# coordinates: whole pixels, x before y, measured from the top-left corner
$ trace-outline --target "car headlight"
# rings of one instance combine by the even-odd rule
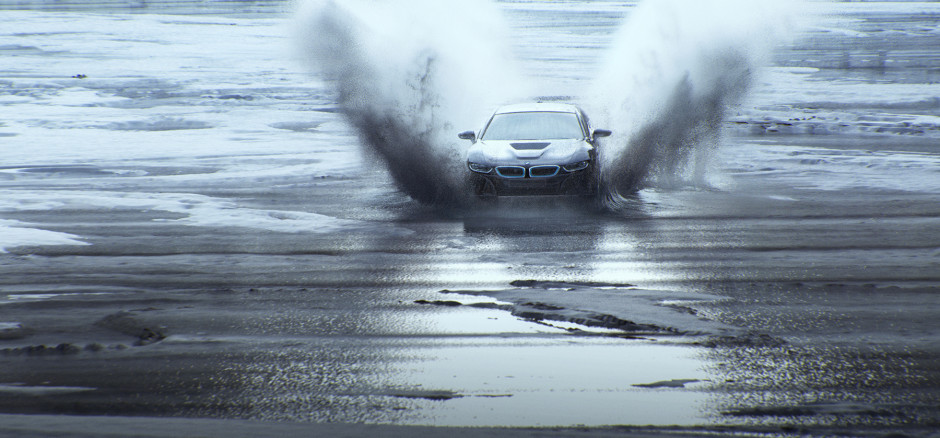
[[[468,168],[474,172],[487,174],[493,171],[493,166],[489,166],[471,162],[468,162]]]
[[[568,172],[573,172],[585,169],[590,165],[590,161],[588,160],[567,164],[562,166],[563,169]]]

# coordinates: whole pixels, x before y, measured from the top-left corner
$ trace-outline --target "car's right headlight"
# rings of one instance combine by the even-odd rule
[[[484,174],[491,173],[495,167],[476,163],[468,162],[468,167],[471,171]]]

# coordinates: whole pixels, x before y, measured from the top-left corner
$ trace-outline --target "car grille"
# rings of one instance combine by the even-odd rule
[[[539,166],[534,166],[529,168],[529,176],[534,178],[543,177],[551,177],[556,175],[559,171],[559,166],[555,165],[541,165]]]
[[[496,169],[497,174],[502,177],[507,178],[521,178],[525,177],[526,171],[525,167],[517,166],[497,166]]]
[[[503,178],[523,178],[527,176],[531,178],[543,178],[555,176],[559,173],[560,167],[556,165],[541,165],[528,168],[521,166],[500,166],[496,167],[496,173]]]

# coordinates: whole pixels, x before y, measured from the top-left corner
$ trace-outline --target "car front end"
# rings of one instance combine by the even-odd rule
[[[590,195],[596,192],[597,171],[596,148],[593,137],[609,135],[609,131],[598,130],[593,133],[588,129],[586,116],[574,105],[550,103],[507,105],[496,111],[479,135],[473,132],[463,132],[458,137],[474,141],[467,153],[467,165],[476,194],[483,197],[492,196],[561,195]]]
[[[542,141],[538,142],[519,141],[507,142],[479,142],[477,147],[468,156],[467,165],[474,183],[480,193],[494,192],[502,196],[591,194],[592,173],[596,169],[593,146],[582,140],[562,140],[549,142]]]

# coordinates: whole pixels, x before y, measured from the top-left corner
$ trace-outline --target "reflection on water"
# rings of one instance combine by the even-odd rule
[[[330,404],[357,406],[353,409],[306,413],[314,420],[355,421],[433,425],[483,426],[650,424],[705,424],[708,416],[701,409],[707,399],[707,378],[696,347],[608,336],[573,336],[566,330],[519,319],[503,310],[424,305],[417,312],[383,313],[357,319],[371,332],[417,332],[437,335],[402,342],[390,339],[376,339],[367,347],[378,352],[373,361],[358,357],[355,348],[331,359],[349,364],[336,364],[339,382],[322,381],[324,396]],[[508,288],[513,280],[531,279],[567,281],[627,280],[631,282],[668,274],[654,274],[655,264],[635,260],[641,239],[653,239],[655,233],[636,210],[622,216],[595,212],[579,203],[553,199],[507,199],[497,207],[470,212],[438,214],[421,209],[404,213],[402,221],[417,232],[373,246],[396,248],[396,256],[376,259],[375,269],[383,271],[389,284],[436,288],[485,290]],[[463,303],[494,302],[492,298],[449,293],[436,299]],[[266,382],[298,378],[293,375],[276,376],[280,368],[273,363],[258,371],[270,375]],[[639,387],[634,385],[683,380],[697,381],[685,387]],[[252,393],[271,402],[281,403],[260,387]],[[344,381],[341,376],[355,362],[355,377]],[[538,289],[533,289],[532,301],[538,302]]]
[[[488,344],[476,342],[437,349],[413,350],[418,360],[402,374],[401,384],[426,389],[450,389],[464,396],[444,403],[420,403],[419,410],[425,412],[412,421],[417,424],[458,425],[497,425],[520,426],[524,425],[617,424],[688,424],[702,422],[699,407],[704,397],[694,390],[641,388],[634,385],[677,379],[706,379],[693,349],[635,341],[628,344],[620,339],[594,338],[572,342],[563,339],[527,340],[506,339]]]
[[[698,389],[708,383],[694,348],[609,338],[584,338],[573,342],[568,337],[484,337],[411,340],[405,349],[394,339],[375,339],[368,346],[351,347],[342,343],[321,345],[314,350],[292,347],[274,356],[260,357],[229,370],[226,386],[240,388],[229,402],[246,408],[236,416],[274,420],[331,421],[453,426],[492,426],[648,424],[702,424],[706,419],[701,407],[708,397]],[[634,386],[674,380],[691,381],[686,387],[648,387]]]

